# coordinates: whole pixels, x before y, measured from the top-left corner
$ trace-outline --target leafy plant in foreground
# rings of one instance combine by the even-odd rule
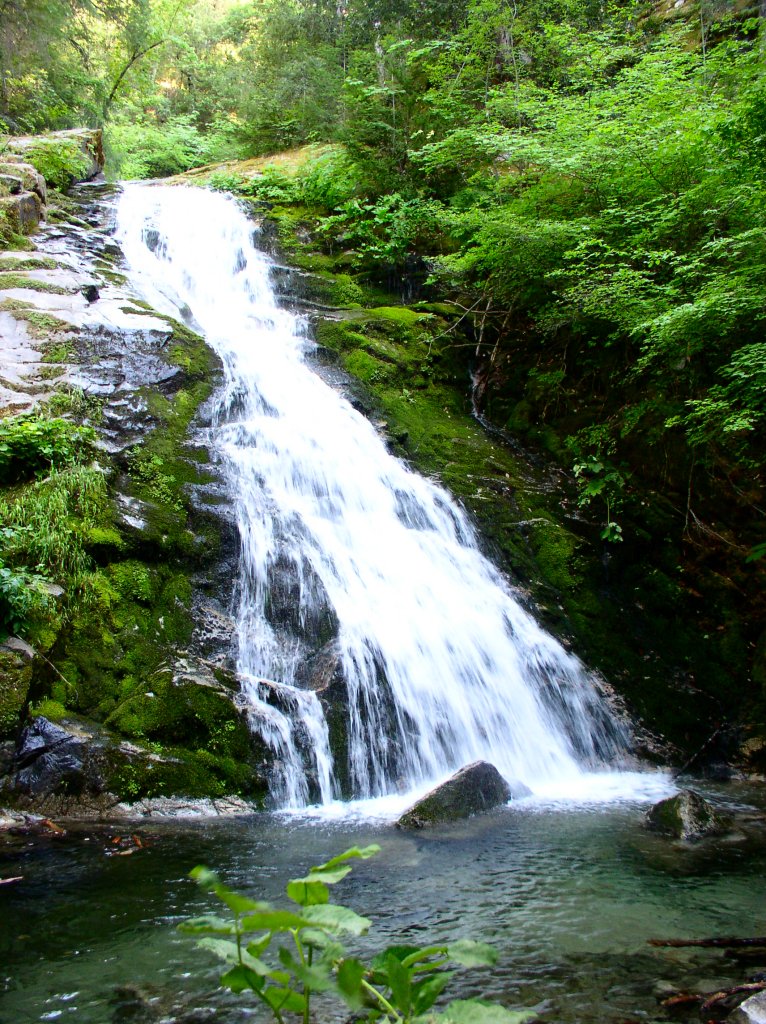
[[[283,1024],[286,1015],[299,1014],[307,1024],[311,1016],[311,995],[316,992],[334,995],[366,1020],[397,1023],[427,1021],[441,1024],[522,1024],[534,1015],[526,1011],[514,1012],[480,1000],[456,1000],[438,1014],[428,1014],[455,972],[444,969],[450,964],[465,967],[494,965],[498,955],[489,945],[465,939],[422,947],[395,944],[378,953],[369,966],[346,952],[340,937],[365,935],[372,921],[339,904],[331,903],[329,886],[341,881],[351,870],[350,859],[367,859],[379,851],[378,845],[354,847],[320,865],[311,868],[307,876],[290,880],[285,890],[295,908],[282,910],[230,890],[207,867],[197,867],[190,873],[200,886],[213,893],[231,911],[228,918],[206,915],[180,924],[181,931],[206,936],[199,943],[229,965],[220,981],[234,993],[251,992],[269,1008],[278,1024]]]

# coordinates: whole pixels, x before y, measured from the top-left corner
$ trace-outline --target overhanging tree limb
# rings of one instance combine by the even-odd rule
[[[106,100],[103,107],[103,114],[105,118],[121,84],[131,67],[139,60],[151,51],[164,43],[166,39],[161,39],[142,49],[138,49],[133,51],[130,57],[118,75]]]

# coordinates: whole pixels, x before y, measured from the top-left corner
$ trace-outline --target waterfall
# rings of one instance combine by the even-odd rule
[[[254,244],[254,227],[234,199],[195,188],[128,185],[120,201],[117,233],[137,287],[153,305],[170,313],[187,312],[223,361],[226,382],[218,401],[211,441],[223,456],[243,543],[238,593],[238,668],[251,721],[275,752],[274,796],[283,807],[330,801],[339,794],[340,776],[354,795],[366,798],[421,787],[478,758],[493,762],[505,776],[535,787],[577,777],[624,752],[628,740],[580,662],[542,629],[516,599],[504,576],[482,555],[471,523],[448,494],[391,455],[371,424],[306,364],[312,345],[304,319],[278,306],[270,281],[270,261]],[[321,660],[334,695],[331,716],[344,737],[344,765],[332,763],[326,700],[314,693],[310,668]]]

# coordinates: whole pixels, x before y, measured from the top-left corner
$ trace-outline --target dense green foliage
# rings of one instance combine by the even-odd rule
[[[83,459],[95,437],[93,430],[87,427],[77,426],[62,418],[49,418],[34,414],[23,414],[0,420],[0,484],[7,484],[47,470],[72,464]]]
[[[348,954],[340,938],[365,936],[373,922],[347,907],[330,902],[330,886],[338,883],[351,871],[350,860],[371,858],[380,848],[376,844],[364,848],[354,847],[318,866],[312,867],[306,876],[289,881],[285,890],[294,907],[285,911],[227,888],[209,868],[197,867],[190,873],[202,888],[213,893],[229,912],[227,919],[209,915],[184,922],[179,927],[184,932],[205,936],[199,944],[229,965],[220,981],[235,993],[249,992],[263,1003],[278,1024],[291,1015],[301,1014],[305,1024],[310,1024],[313,994],[334,995],[359,1019],[403,1024],[416,1020],[436,1024],[522,1024],[534,1015],[475,1000],[456,1000],[437,1014],[428,1014],[455,972],[444,968],[451,964],[467,968],[494,965],[498,954],[487,944],[468,940],[417,947],[396,943],[377,954],[369,965]],[[263,957],[276,954],[277,964],[272,965]]]

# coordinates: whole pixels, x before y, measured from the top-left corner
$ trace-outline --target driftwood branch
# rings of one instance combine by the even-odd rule
[[[741,994],[747,997],[752,994],[766,990],[766,982],[755,982],[739,985],[727,990],[717,992],[706,997],[701,1006],[701,1010],[704,1011],[711,1009],[718,1003],[727,999],[731,996]]]
[[[666,947],[679,948],[688,947],[711,948],[731,948],[766,947],[766,936],[761,937],[718,937],[699,939],[648,939],[648,944],[657,947]]]
[[[702,1012],[711,1010],[718,1004],[724,1002],[734,996],[739,995],[743,997],[741,1001],[753,994],[766,990],[766,982],[753,982],[739,985],[713,993],[699,994],[684,992],[679,992],[663,1000],[660,1004],[669,1009],[695,1005],[699,1005]]]

